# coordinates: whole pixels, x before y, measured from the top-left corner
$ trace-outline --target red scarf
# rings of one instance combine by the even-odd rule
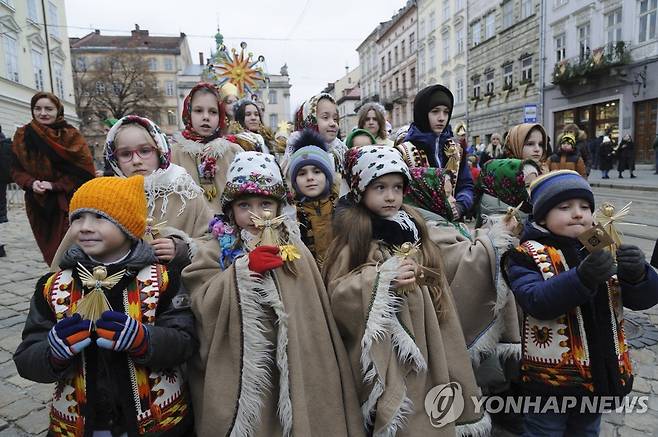
[[[194,86],[185,99],[183,105],[182,118],[185,128],[182,133],[182,136],[187,139],[205,144],[219,137],[225,128],[226,124],[225,106],[221,100],[219,91],[215,85],[209,83],[201,82]],[[192,100],[195,93],[202,88],[210,90],[216,97],[218,106],[220,123],[214,133],[206,137],[200,135],[193,129],[191,117],[192,107]]]

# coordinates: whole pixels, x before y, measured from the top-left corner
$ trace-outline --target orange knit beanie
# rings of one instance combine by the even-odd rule
[[[70,202],[69,215],[70,219],[83,212],[90,212],[103,215],[115,224],[132,239],[141,239],[145,232],[147,211],[146,196],[144,190],[144,177],[139,175],[127,178],[115,177],[101,177],[90,180],[77,189]]]

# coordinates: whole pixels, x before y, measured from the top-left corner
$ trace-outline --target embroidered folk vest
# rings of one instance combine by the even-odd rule
[[[540,320],[526,313],[523,317],[521,379],[524,383],[538,383],[556,388],[580,389],[587,393],[593,393],[595,389],[591,369],[591,359],[583,317],[579,306],[552,320]],[[613,341],[620,377],[619,385],[625,386],[632,375],[632,368],[623,327],[623,308],[619,283],[615,275],[607,283],[608,303]],[[531,240],[523,243],[516,249],[532,257],[545,281],[569,269],[562,251]]]
[[[181,422],[189,412],[188,401],[180,369],[168,369],[155,371],[135,364],[132,359],[128,357],[131,390],[130,394],[135,410],[139,434],[157,435],[171,429]],[[50,433],[55,436],[70,437],[78,437],[83,435],[84,425],[83,408],[86,403],[86,377],[87,371],[84,351],[74,365],[75,370],[70,377],[64,378],[57,382],[52,403],[50,417]],[[156,264],[147,266],[140,270],[133,281],[123,291],[123,300],[127,315],[141,321],[144,325],[153,325],[160,296],[167,290],[169,281],[166,267]],[[54,274],[47,280],[43,291],[45,299],[58,320],[62,319],[70,309],[75,310],[77,302],[82,296],[82,290],[74,279],[72,270],[68,269]]]

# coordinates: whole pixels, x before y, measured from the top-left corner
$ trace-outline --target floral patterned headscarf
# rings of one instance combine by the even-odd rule
[[[149,119],[135,115],[129,115],[122,118],[115,123],[107,134],[103,153],[105,158],[108,162],[116,175],[125,177],[118,164],[117,158],[114,154],[116,147],[115,141],[119,129],[123,126],[131,124],[136,124],[144,128],[154,141],[158,152],[160,166],[158,168],[164,169],[168,168],[170,164],[170,148],[166,136],[156,124]]]
[[[295,117],[295,130],[300,131],[306,128],[310,128],[316,131],[318,130],[317,113],[317,107],[320,100],[326,99],[335,104],[336,103],[334,97],[327,93],[321,93],[312,97],[302,104],[302,105],[298,110]]]
[[[201,82],[195,85],[186,97],[183,104],[182,113],[182,120],[186,128],[182,131],[182,136],[187,139],[198,142],[205,143],[212,141],[220,136],[226,125],[225,105],[223,104],[220,96],[220,92],[215,85],[210,83]],[[192,100],[195,93],[202,89],[204,89],[209,91],[216,97],[219,114],[219,125],[211,135],[207,137],[203,137],[195,131],[192,125],[191,115],[192,111]]]
[[[227,215],[231,203],[240,196],[249,194],[270,197],[274,198],[284,206],[288,204],[289,194],[280,169],[273,155],[252,151],[237,154],[229,168],[227,176],[227,183],[220,200],[223,212]]]
[[[409,169],[399,152],[395,149],[387,146],[381,146],[373,145],[350,149],[346,155],[346,172],[349,177],[349,182],[352,198],[358,202],[361,198],[367,187],[372,181],[381,176],[393,173],[401,173],[405,181],[405,186],[408,186],[411,179]]]

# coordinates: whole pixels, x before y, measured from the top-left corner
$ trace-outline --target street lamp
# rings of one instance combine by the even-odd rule
[[[634,97],[638,97],[640,93],[640,89],[646,89],[647,71],[647,67],[648,66],[644,65],[643,70],[638,73],[635,73],[634,78],[632,93]]]

